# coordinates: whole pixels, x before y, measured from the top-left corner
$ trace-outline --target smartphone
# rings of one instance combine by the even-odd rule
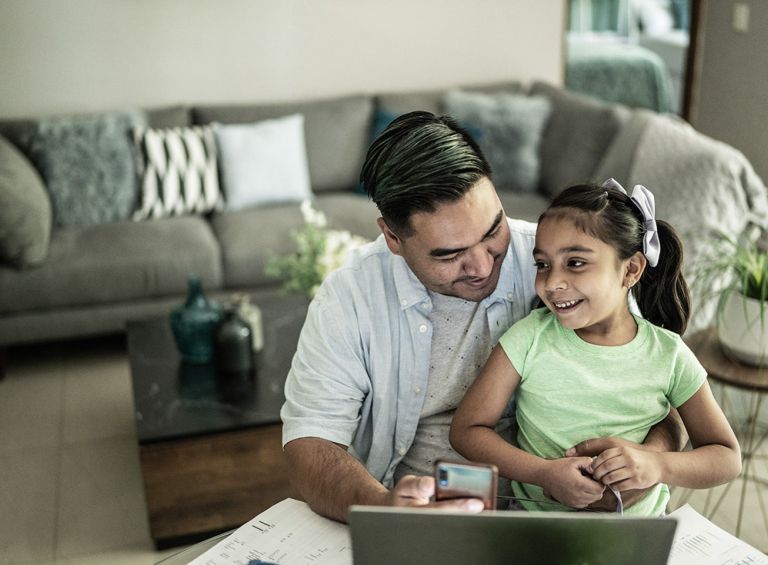
[[[478,498],[482,500],[487,510],[495,509],[497,492],[498,470],[494,464],[487,464],[438,460],[435,464],[435,501],[459,498]]]

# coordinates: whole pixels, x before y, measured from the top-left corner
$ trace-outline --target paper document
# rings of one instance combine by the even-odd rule
[[[353,565],[349,527],[315,514],[307,504],[291,499],[286,499],[264,511],[196,559],[190,565],[247,565],[250,560],[259,560],[287,565]],[[702,516],[688,504],[668,515],[677,519],[678,523],[668,565],[768,565],[768,556],[723,530]]]
[[[686,504],[668,515],[679,520],[669,560],[669,565],[768,565],[768,556],[720,528],[694,510],[690,505]]]
[[[330,565],[352,565],[352,552],[348,526],[338,523],[315,514],[306,503],[291,499],[285,499],[260,514],[239,528],[226,538],[190,563],[192,565],[247,565],[250,560],[259,560],[287,565],[325,564]]]

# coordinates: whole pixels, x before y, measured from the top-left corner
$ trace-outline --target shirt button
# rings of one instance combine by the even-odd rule
[[[417,385],[414,389],[414,393],[419,394],[420,394],[421,390],[422,389],[418,386]]]
[[[427,326],[423,324],[419,326],[419,332],[421,333],[425,333],[427,330]]]
[[[507,299],[511,301],[513,298],[513,294],[514,293],[510,292],[508,293],[507,294]]]
[[[429,307],[429,303],[427,302],[423,302],[421,306],[423,307],[421,308],[425,308],[425,309]]]
[[[402,299],[400,302],[400,303],[402,306],[406,306],[407,305],[407,301],[406,299]]]
[[[406,453],[406,449],[404,447],[400,447],[398,450],[399,455],[404,456]]]

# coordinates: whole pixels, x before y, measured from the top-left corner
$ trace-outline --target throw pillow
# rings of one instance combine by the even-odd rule
[[[84,226],[128,219],[135,205],[136,191],[134,159],[130,137],[130,130],[144,121],[140,112],[115,112],[82,116],[63,117],[40,120],[25,134],[22,143],[30,159],[42,176],[51,199],[54,225],[58,227],[73,226]]]
[[[384,131],[392,121],[393,121],[401,114],[393,113],[381,108],[377,108],[373,117],[368,145],[372,144]],[[355,189],[355,192],[361,194],[368,194],[362,182],[358,182]]]
[[[52,218],[50,202],[41,178],[24,155],[4,137],[0,136],[0,262],[8,263],[17,267],[30,267],[41,263],[47,258]]]
[[[221,158],[221,170],[227,210],[239,210],[244,208],[279,202],[297,202],[311,197],[309,173],[304,134],[304,119],[302,114],[294,114],[286,117],[258,122],[251,124],[217,125],[215,131]]]
[[[550,104],[545,98],[501,93],[492,95],[459,91],[450,91],[445,98],[446,111],[471,133],[475,135],[492,168],[494,183],[498,189],[522,192],[533,192],[538,189],[539,173],[539,146],[543,131],[550,113]]]
[[[223,197],[219,186],[216,144],[212,126],[195,126],[190,127],[156,128],[136,128],[133,133],[137,153],[141,195],[141,202],[133,217],[134,221],[215,211],[223,209]]]

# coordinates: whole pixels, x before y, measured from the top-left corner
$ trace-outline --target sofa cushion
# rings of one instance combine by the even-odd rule
[[[214,129],[219,150],[221,175],[226,196],[226,210],[231,211],[272,203],[285,202],[298,202],[311,197],[304,131],[304,118],[299,113],[286,117],[249,124],[217,125]]]
[[[547,97],[516,95],[503,93],[493,95],[460,91],[450,91],[445,98],[446,111],[471,132],[477,130],[476,138],[491,166],[494,183],[497,189],[503,191],[530,192],[537,191],[539,182],[539,145],[543,129],[550,112],[550,105]]]
[[[130,133],[132,128],[143,123],[143,114],[137,111],[59,117],[40,120],[27,133],[22,141],[24,149],[44,180],[51,198],[54,227],[85,226],[126,219],[130,217],[136,202],[136,173]]]
[[[398,93],[394,92],[378,95],[376,99],[377,107],[396,116],[412,111],[420,110],[430,112],[437,115],[445,113],[444,97],[448,89],[438,89]],[[524,93],[523,83],[516,81],[510,82],[495,83],[480,85],[472,85],[460,88],[465,91],[489,94],[503,93],[516,94]]]
[[[270,258],[295,252],[296,248],[293,238],[288,236],[292,231],[301,229],[303,225],[299,204],[278,204],[215,215],[211,221],[216,237],[221,244],[224,273],[224,284],[226,288],[238,288],[276,284],[276,280],[264,274],[264,269]],[[354,233],[373,239],[378,233],[376,221],[379,215],[375,207],[367,198],[353,193],[345,194],[319,194],[312,205],[327,214],[329,228],[348,229]]]
[[[200,106],[193,108],[193,119],[196,124],[219,122],[226,124],[240,124],[287,116],[293,114],[303,114],[305,119],[305,136],[311,184],[314,192],[341,190],[353,190],[357,183],[367,148],[373,109],[372,97],[367,96],[348,96],[331,99],[280,104],[238,105],[222,105]]]
[[[189,216],[144,222],[119,222],[86,227],[76,227],[57,230],[52,234],[48,259],[36,269],[24,271],[0,267],[0,313],[31,311],[76,306],[118,303],[132,300],[183,294],[186,289],[187,276],[191,273],[199,274],[207,288],[217,288],[221,282],[221,262],[219,248],[208,223],[200,217]]]
[[[191,112],[189,107],[180,105],[151,108],[145,110],[146,122],[149,127],[158,128],[186,127],[191,125]]]
[[[41,178],[27,158],[9,141],[0,135],[0,262],[9,263],[17,267],[29,267],[39,264],[47,258],[52,219],[50,202]]]
[[[157,128],[135,128],[133,132],[140,185],[140,202],[133,216],[134,220],[155,219],[197,213],[204,213],[223,209],[224,199],[219,186],[217,148],[213,128],[209,126]]]
[[[626,115],[619,107],[582,96],[542,82],[535,82],[531,89],[531,94],[547,96],[552,105],[552,111],[541,142],[541,187],[544,193],[554,196],[568,186],[589,181]]]

